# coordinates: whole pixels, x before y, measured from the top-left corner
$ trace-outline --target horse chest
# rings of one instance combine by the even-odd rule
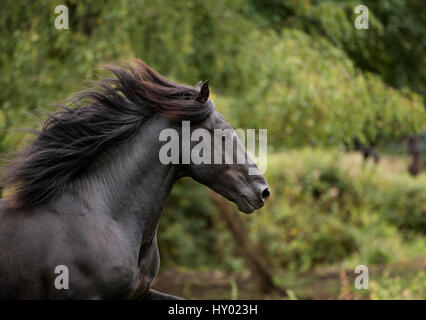
[[[131,290],[130,294],[125,297],[127,299],[137,299],[143,296],[147,293],[150,288],[152,283],[156,276],[158,272],[160,263],[157,244],[156,243],[147,244],[142,246],[140,252],[138,262],[138,273],[135,277],[133,281],[131,286],[132,290]]]

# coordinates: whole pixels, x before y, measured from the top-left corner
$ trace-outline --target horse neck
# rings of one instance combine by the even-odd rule
[[[105,215],[123,226],[127,234],[142,238],[142,242],[149,241],[156,229],[168,196],[177,178],[177,168],[171,165],[167,166],[160,163],[159,158],[160,143],[158,138],[161,130],[170,127],[170,123],[166,119],[155,117],[146,121],[135,136],[120,144],[107,153],[88,170],[88,175],[78,180],[73,189],[81,203],[89,214]]]

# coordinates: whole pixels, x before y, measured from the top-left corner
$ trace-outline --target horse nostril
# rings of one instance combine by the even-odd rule
[[[263,190],[262,195],[262,200],[265,201],[267,200],[270,195],[270,191],[269,188],[267,188]]]

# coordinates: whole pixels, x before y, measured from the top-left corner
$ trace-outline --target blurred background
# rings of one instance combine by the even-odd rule
[[[424,299],[426,283],[426,174],[424,170],[426,136],[425,85],[426,11],[422,0],[362,1],[369,9],[369,30],[357,30],[354,26],[356,1],[274,0],[205,0],[44,1],[2,0],[0,15],[0,149],[2,154],[19,150],[29,143],[32,136],[17,129],[38,127],[44,113],[55,110],[54,104],[88,85],[84,80],[96,78],[95,67],[129,58],[141,58],[161,73],[176,81],[189,84],[208,79],[216,106],[234,128],[266,128],[268,132],[268,167],[266,173],[272,193],[266,206],[252,215],[240,214],[235,206],[211,193],[207,188],[188,179],[182,180],[175,186],[160,224],[159,237],[162,264],[155,288],[187,298],[238,299]],[[56,6],[62,4],[69,8],[69,30],[57,30],[54,26]],[[356,265],[366,265],[369,269],[369,289],[358,290],[354,286]]]

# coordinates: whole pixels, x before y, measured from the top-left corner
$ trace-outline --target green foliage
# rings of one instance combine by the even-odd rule
[[[234,251],[235,249],[234,245],[230,245],[233,241],[232,237],[223,221],[218,218],[215,208],[209,197],[208,191],[207,187],[200,186],[199,184],[191,179],[183,179],[175,185],[169,198],[167,206],[159,227],[158,236],[162,265],[163,268],[177,267],[196,268],[206,268],[210,266],[219,266],[231,270],[241,270],[244,264],[240,257],[236,256]]]
[[[416,274],[406,277],[396,276],[390,276],[388,272],[378,280],[371,281],[369,288],[369,298],[376,300],[424,300],[425,298],[426,276],[423,270]]]
[[[159,233],[159,244],[162,249],[160,252],[163,264],[169,266],[175,265],[182,266],[200,267],[208,265],[215,262],[215,256],[210,256],[214,249],[214,245],[217,240],[218,233],[212,230],[212,215],[214,211],[214,207],[210,202],[205,189],[200,188],[192,181],[185,179],[175,186],[168,201],[167,212],[162,218]],[[198,254],[194,258],[194,253]]]
[[[298,147],[303,145],[332,146],[352,143],[354,137],[363,142],[379,139],[384,140],[393,140],[424,129],[426,121],[424,108],[420,97],[414,94],[405,96],[395,90],[388,87],[376,76],[369,74],[361,74],[354,68],[351,61],[341,52],[323,40],[316,40],[299,31],[284,30],[281,37],[275,36],[265,37],[254,34],[252,40],[247,44],[256,44],[256,47],[249,47],[237,57],[235,66],[248,82],[241,96],[229,99],[231,114],[235,126],[246,128],[268,128],[269,142],[274,146]],[[245,117],[248,112],[251,116]]]
[[[271,198],[260,215],[250,221],[252,227],[251,231],[259,244],[265,246],[268,261],[278,269],[283,266],[292,269],[309,269],[318,264],[326,264],[344,260],[351,256],[359,263],[384,263],[397,257],[402,259],[404,243],[412,241],[413,248],[411,252],[415,252],[424,241],[421,235],[425,229],[425,210],[423,197],[426,192],[426,184],[424,180],[415,180],[404,173],[388,174],[392,166],[383,165],[378,168],[363,164],[360,156],[343,155],[337,152],[306,149],[275,155],[269,160],[267,174],[272,192]],[[416,198],[412,196],[414,192],[420,193]],[[406,237],[400,230],[405,230]]]
[[[282,0],[265,1],[254,0],[250,1],[256,12],[261,14],[263,24],[274,28],[278,31],[284,26],[302,30],[316,37],[323,37],[337,48],[343,49],[359,68],[380,74],[387,83],[399,88],[407,87],[424,95],[426,91],[426,57],[424,53],[426,49],[426,15],[422,8],[424,4],[422,0],[401,0],[383,1],[367,0],[362,2],[351,0],[302,1]],[[358,30],[354,28],[354,22],[356,15],[353,9],[360,4],[366,5],[369,10],[369,30]]]
[[[426,175],[415,179],[405,173],[405,163],[400,164],[401,160],[385,160],[377,167],[369,163],[364,164],[359,154],[342,154],[336,150],[304,149],[273,154],[268,160],[267,179],[273,192],[265,207],[257,214],[242,217],[249,226],[250,234],[260,248],[268,265],[275,271],[286,270],[308,270],[320,265],[342,263],[350,268],[359,264],[378,264],[405,260],[426,254],[423,234],[426,229],[425,220]],[[184,211],[179,220],[162,222],[160,239],[164,236],[170,241],[169,245],[185,241],[177,237],[185,237],[193,243],[177,248],[175,260],[188,267],[215,264],[233,270],[242,266],[234,257],[236,250],[229,233],[212,210],[209,215],[205,214],[211,207],[205,188],[198,189],[197,197],[189,197],[191,183],[186,181],[180,188],[187,188],[185,192],[181,192],[171,203],[183,198],[190,210]],[[198,238],[194,242],[195,229],[204,224],[203,232],[209,235],[210,242],[208,246],[203,245]],[[174,233],[177,224],[195,226],[192,232]],[[176,204],[167,207],[165,217],[176,216]],[[189,252],[197,252],[197,256],[187,260]],[[210,223],[204,222],[207,216]]]
[[[289,20],[277,32],[265,27],[263,11],[255,12],[251,4],[244,1],[219,0],[214,2],[182,0],[174,1],[101,1],[91,4],[75,0],[67,2],[70,13],[70,30],[58,30],[54,28],[54,8],[59,2],[53,0],[45,2],[6,1],[0,16],[0,63],[2,76],[0,80],[0,105],[2,124],[7,127],[21,127],[34,126],[34,119],[28,115],[36,110],[44,110],[53,103],[63,99],[82,87],[81,80],[94,77],[94,68],[102,63],[133,57],[142,58],[159,71],[180,81],[194,83],[201,79],[209,78],[220,101],[217,106],[231,121],[235,127],[269,129],[269,143],[277,148],[307,145],[328,146],[351,144],[354,138],[363,143],[377,139],[394,140],[425,129],[426,117],[421,96],[392,89],[386,86],[380,77],[358,71],[350,58],[368,55],[370,65],[378,65],[387,58],[376,59],[369,55],[389,52],[374,47],[387,29],[371,14],[371,34],[359,32],[353,28],[352,15],[348,10],[352,3],[338,4],[332,1],[314,2],[274,1],[270,6],[283,4]],[[2,150],[13,150],[25,143],[29,136],[13,132],[0,136]],[[381,6],[380,17],[387,15]]]

